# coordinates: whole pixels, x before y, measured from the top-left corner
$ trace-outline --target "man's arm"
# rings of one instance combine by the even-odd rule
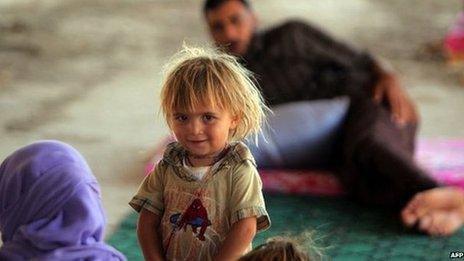
[[[392,116],[392,120],[401,125],[409,123],[416,123],[419,121],[417,111],[415,105],[406,92],[401,86],[398,77],[392,72],[371,56],[366,53],[360,52],[343,42],[339,41],[317,28],[308,24],[300,23],[293,23],[295,27],[300,27],[301,35],[299,38],[303,39],[304,44],[309,48],[306,52],[339,62],[342,65],[349,66],[352,64],[363,64],[362,68],[356,68],[360,65],[355,65],[354,70],[369,69],[366,67],[372,67],[370,70],[377,75],[377,81],[372,90],[374,100],[378,103],[386,102],[390,109]]]
[[[257,222],[256,217],[248,217],[240,220],[234,223],[231,229],[223,243],[214,259],[219,261],[230,260],[236,260],[244,254],[248,247],[251,243],[256,233],[256,224]]]
[[[157,215],[143,208],[140,212],[137,229],[138,240],[142,250],[145,260],[154,261],[165,260],[162,246],[161,242],[161,238],[158,232],[158,227],[160,223],[160,217]]]

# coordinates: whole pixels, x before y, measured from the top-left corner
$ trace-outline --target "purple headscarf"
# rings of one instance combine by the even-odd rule
[[[124,256],[116,250],[103,242],[103,232],[106,220],[101,203],[99,186],[84,158],[72,146],[56,141],[40,141],[24,147],[16,151],[4,160],[0,167],[0,229],[2,236],[3,245],[0,249],[0,260],[125,260]]]

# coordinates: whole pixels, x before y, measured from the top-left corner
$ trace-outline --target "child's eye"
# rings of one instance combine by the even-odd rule
[[[184,122],[188,120],[188,117],[185,115],[177,115],[176,117],[175,115],[175,120],[179,122]]]
[[[214,120],[215,118],[216,120],[216,117],[206,114],[208,115],[203,115],[203,120],[206,122],[210,122]]]

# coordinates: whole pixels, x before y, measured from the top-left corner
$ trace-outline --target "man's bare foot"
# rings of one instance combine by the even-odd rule
[[[449,236],[455,232],[461,227],[463,223],[463,219],[461,213],[458,211],[440,211],[438,210],[433,212],[422,217],[419,221],[418,229],[430,235],[435,236]]]
[[[419,229],[432,235],[449,235],[457,230],[464,222],[464,191],[458,188],[448,187],[441,187],[424,191],[415,195],[408,203],[401,213],[401,217],[404,224],[409,227],[415,224],[419,224]]]

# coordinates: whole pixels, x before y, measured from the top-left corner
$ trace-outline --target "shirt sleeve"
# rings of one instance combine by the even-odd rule
[[[164,210],[163,197],[164,186],[163,179],[165,167],[161,161],[151,173],[147,175],[139,187],[138,191],[133,197],[129,203],[132,208],[138,212],[140,212],[144,208],[149,211],[157,215],[162,216]]]
[[[270,219],[265,207],[264,198],[262,192],[262,183],[257,170],[251,161],[246,160],[234,171],[233,176],[232,194],[230,202],[231,206],[231,217],[230,219],[232,224],[242,219],[255,216],[257,219],[257,231],[265,230],[270,227]]]

